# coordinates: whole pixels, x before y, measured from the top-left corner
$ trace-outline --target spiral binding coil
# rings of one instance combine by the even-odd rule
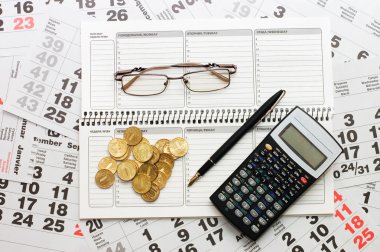
[[[185,124],[196,124],[235,123],[243,123],[258,109],[192,109],[190,110],[149,110],[127,111],[106,111],[84,112],[81,124],[83,126],[118,125],[150,125]],[[331,117],[331,107],[312,107],[314,108],[306,107],[304,108],[300,107],[318,121],[329,121]],[[289,108],[274,108],[261,122],[274,123],[279,121],[284,117],[292,110]]]

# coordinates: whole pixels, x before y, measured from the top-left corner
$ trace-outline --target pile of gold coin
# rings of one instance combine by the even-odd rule
[[[132,187],[145,201],[152,202],[158,199],[161,190],[165,187],[167,182],[171,176],[175,160],[186,155],[188,151],[188,146],[187,142],[184,138],[178,137],[171,140],[165,139],[160,139],[153,145],[145,138],[144,138],[140,129],[136,127],[130,127],[125,130],[122,138],[115,138],[110,141],[108,145],[109,156],[103,158],[99,161],[98,170],[95,177],[95,181],[98,187],[105,189],[111,187],[115,180],[115,172],[122,181],[132,181]],[[132,152],[134,159],[129,159]]]

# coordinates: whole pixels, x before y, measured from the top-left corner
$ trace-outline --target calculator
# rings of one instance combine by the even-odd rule
[[[253,240],[257,240],[260,236],[299,196],[323,174],[338,157],[343,150],[335,139],[316,121],[299,107],[295,107],[265,138],[241,164],[215,192],[211,195],[210,199],[220,212],[239,229]]]

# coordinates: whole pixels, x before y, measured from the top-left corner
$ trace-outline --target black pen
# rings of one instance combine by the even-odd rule
[[[196,173],[190,180],[188,186],[190,186],[202,176],[223,157],[242,137],[247,132],[252,128],[256,126],[266,115],[272,111],[272,110],[278,103],[285,94],[285,90],[280,90],[271,97],[251,116],[232,136],[212,155],[206,162]]]

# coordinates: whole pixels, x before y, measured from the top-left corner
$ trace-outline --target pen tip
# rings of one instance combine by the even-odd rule
[[[194,185],[195,180],[196,182],[200,176],[199,172],[198,174],[197,172],[190,180],[188,186],[189,188],[193,183]]]

